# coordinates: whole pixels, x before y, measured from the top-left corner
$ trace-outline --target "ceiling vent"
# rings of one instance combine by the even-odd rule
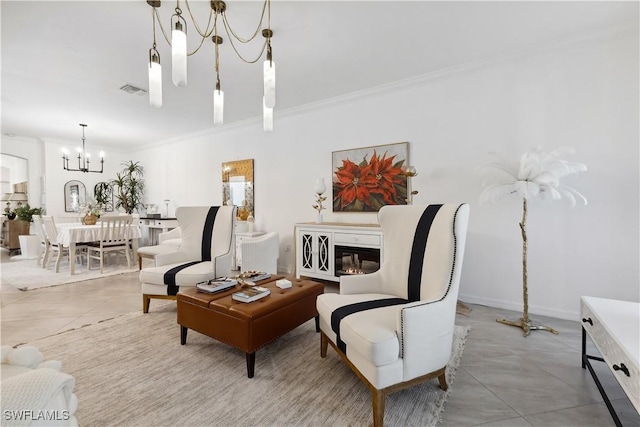
[[[127,83],[120,87],[120,90],[132,95],[136,94],[139,95],[143,95],[148,92],[147,91],[141,88],[132,85]]]

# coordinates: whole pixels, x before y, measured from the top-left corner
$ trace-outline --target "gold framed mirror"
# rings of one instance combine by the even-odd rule
[[[223,205],[233,205],[238,206],[238,219],[242,220],[246,220],[250,214],[255,216],[254,205],[253,158],[244,160],[232,161],[222,163],[223,201]]]

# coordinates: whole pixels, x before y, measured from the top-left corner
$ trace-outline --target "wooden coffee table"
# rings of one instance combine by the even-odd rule
[[[285,276],[274,276],[257,284],[271,289],[271,295],[250,303],[237,302],[231,298],[231,294],[239,290],[240,286],[215,294],[198,293],[194,287],[177,293],[177,321],[181,329],[181,344],[185,346],[188,329],[192,329],[210,337],[244,351],[246,355],[247,374],[250,379],[254,377],[256,351],[272,341],[315,317],[317,333],[319,332],[318,315],[316,307],[316,297],[324,292],[324,286],[320,283],[309,280],[286,277],[291,281],[293,286],[287,289],[279,289],[274,281]]]

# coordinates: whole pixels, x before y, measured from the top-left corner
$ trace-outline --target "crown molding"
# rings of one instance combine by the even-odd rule
[[[631,37],[638,39],[639,23],[635,20],[630,20],[624,24],[586,31],[571,36],[558,39],[552,39],[533,45],[528,48],[508,52],[442,69],[405,79],[400,80],[310,103],[277,111],[277,118],[290,117],[328,108],[384,93],[390,91],[398,91],[412,86],[428,84],[438,80],[461,74],[473,72],[492,66],[517,61],[528,58],[620,39]],[[172,138],[146,144],[133,148],[132,152],[203,137],[218,135],[258,124],[262,127],[262,117],[259,116],[227,124],[220,128],[212,128],[187,134]],[[273,132],[278,132],[276,127]]]

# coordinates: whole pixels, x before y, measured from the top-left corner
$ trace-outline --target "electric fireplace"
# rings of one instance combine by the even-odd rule
[[[378,224],[317,223],[300,223],[295,225],[296,261],[296,279],[303,276],[338,282],[341,276],[353,274],[366,274],[378,271],[384,258],[383,236]]]
[[[377,271],[380,267],[380,248],[372,248],[334,245],[335,267],[335,276],[359,274],[367,274]]]

